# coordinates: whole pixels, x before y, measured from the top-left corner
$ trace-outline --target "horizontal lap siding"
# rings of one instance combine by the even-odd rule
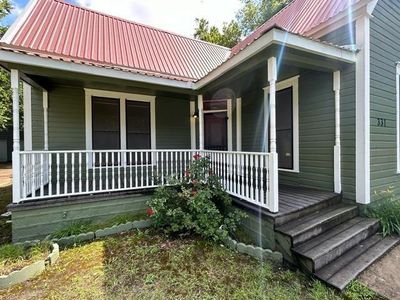
[[[79,87],[74,87],[58,86],[49,92],[49,146],[50,150],[76,150],[85,149],[85,93],[83,88]]]
[[[334,94],[332,90],[332,73],[327,73],[308,71],[300,74],[299,83],[299,143],[300,165],[300,173],[293,173],[281,171],[279,175],[280,183],[293,185],[297,185],[333,191],[333,157],[334,135],[335,124],[334,119]]]
[[[341,139],[342,187],[343,194],[345,198],[353,200],[355,199],[355,65],[350,65],[344,67],[341,71]],[[351,34],[355,32],[355,24],[353,23],[349,26],[344,26],[321,38],[321,40],[327,41],[337,45],[349,45],[354,44],[354,39]]]
[[[396,83],[395,78],[396,70],[395,63],[400,60],[400,33],[398,29],[400,22],[400,3],[396,0],[380,0],[377,5],[373,14],[375,16],[371,20],[371,117],[371,191],[373,199],[377,198],[376,193],[392,187],[397,195],[400,195],[400,177],[396,173],[397,154],[396,135]],[[386,127],[378,127],[378,118],[382,118],[386,119]]]
[[[44,124],[43,101],[43,95],[42,90],[38,89],[39,88],[32,87],[31,92],[31,102],[32,110],[31,108],[32,120],[32,150],[44,150]]]
[[[191,149],[190,123],[190,100],[161,97],[156,97],[156,143],[158,149]]]

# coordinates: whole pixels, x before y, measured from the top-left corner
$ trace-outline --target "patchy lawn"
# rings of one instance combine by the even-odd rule
[[[312,281],[300,273],[274,267],[267,263],[263,264],[247,256],[233,252],[221,246],[192,238],[180,239],[169,239],[153,233],[137,231],[133,233],[110,238],[62,251],[58,264],[47,270],[37,278],[4,291],[0,295],[0,299],[197,299],[330,299],[369,299],[368,297],[346,298],[325,287],[321,283]]]

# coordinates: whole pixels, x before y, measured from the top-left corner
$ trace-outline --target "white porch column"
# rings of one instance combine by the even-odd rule
[[[198,95],[198,103],[199,121],[199,148],[200,150],[204,150],[204,122],[203,103],[203,95]]]
[[[237,98],[236,101],[236,149],[238,152],[242,151],[242,98]]]
[[[334,190],[337,194],[342,192],[341,181],[341,143],[340,120],[340,94],[341,84],[340,86],[341,75],[340,71],[333,72],[333,88],[335,95],[335,135],[334,158]]]
[[[23,105],[24,109],[23,113],[24,115],[24,151],[31,151],[32,149],[32,121],[31,102],[31,96],[32,90],[31,92],[32,87],[28,84],[25,82],[23,82]]]
[[[269,205],[271,212],[279,212],[279,200],[278,167],[278,156],[276,150],[276,92],[277,70],[277,64],[276,57],[272,57],[268,59],[268,78],[270,89],[269,95],[270,131],[270,163],[269,167],[270,177],[270,184]]]
[[[11,69],[11,86],[12,90],[13,124],[13,147],[12,160],[13,182],[13,203],[18,203],[20,200],[20,137],[19,114],[19,71],[15,69]]]
[[[47,151],[49,150],[48,137],[48,92],[45,90],[43,90],[43,103],[44,129],[44,150]]]
[[[191,150],[196,149],[196,128],[195,109],[195,101],[190,101],[190,122],[191,140]]]

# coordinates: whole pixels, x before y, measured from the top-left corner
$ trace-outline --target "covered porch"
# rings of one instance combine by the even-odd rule
[[[214,171],[221,179],[221,183],[228,193],[236,198],[274,214],[306,207],[324,198],[311,196],[315,190],[321,190],[321,195],[342,193],[341,174],[340,103],[341,72],[354,62],[353,52],[330,46],[326,54],[316,41],[306,41],[313,51],[270,44],[254,53],[246,62],[236,62],[241,53],[227,61],[234,64],[221,75],[217,77],[218,68],[192,86],[168,87],[158,84],[141,84],[127,80],[68,71],[61,73],[51,69],[13,63],[6,65],[11,70],[14,108],[14,145],[13,164],[14,180],[13,203],[82,196],[95,196],[100,194],[150,190],[168,183],[170,179],[182,179],[189,163],[199,155],[209,158]],[[207,123],[206,114],[226,114],[224,143],[215,147],[207,142],[207,132],[213,131],[213,126]],[[325,131],[314,133],[310,131],[302,138],[302,130],[316,123],[306,124],[304,120],[314,112],[309,99],[317,100],[321,103],[320,114],[330,116],[324,122]],[[25,121],[32,126],[25,126],[24,151],[21,151],[19,130],[18,89],[22,79],[24,88]],[[43,147],[37,145],[31,120],[40,114],[42,130],[40,137]],[[311,167],[305,163],[313,159],[308,152],[311,147],[317,151],[322,153]],[[311,194],[305,197],[311,201],[296,200],[296,187]],[[42,110],[34,114],[32,103],[35,89]],[[222,100],[227,104],[222,108],[206,107],[207,103],[216,103]],[[317,141],[322,135],[325,145],[318,145],[318,141],[309,146],[313,133]],[[289,195],[283,186],[292,186]],[[312,179],[319,176],[323,179],[321,183]]]

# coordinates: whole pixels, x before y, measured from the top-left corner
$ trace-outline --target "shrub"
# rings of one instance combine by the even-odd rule
[[[382,228],[383,236],[394,234],[400,235],[400,200],[395,195],[392,190],[387,190],[377,194],[379,199],[368,205],[364,209],[363,213],[365,216],[379,219]]]
[[[167,234],[180,234],[185,233],[198,235],[215,240],[219,240],[236,231],[237,226],[245,214],[234,208],[232,204],[232,200],[223,188],[218,177],[212,171],[210,158],[196,155],[180,180],[170,179],[167,186],[158,187],[148,204],[151,209],[151,218],[155,227],[160,228]]]

